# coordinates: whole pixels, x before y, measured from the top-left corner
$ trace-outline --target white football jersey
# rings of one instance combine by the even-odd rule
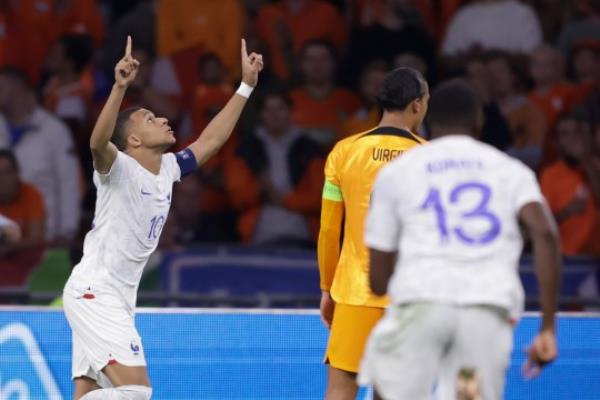
[[[458,304],[487,304],[505,308],[516,318],[522,312],[524,295],[518,272],[518,263],[523,243],[518,221],[518,213],[523,206],[532,202],[545,203],[533,172],[520,162],[489,146],[466,136],[447,136],[410,151],[384,168],[376,179],[366,226],[365,242],[368,247],[382,251],[393,252],[398,251],[398,260],[388,288],[393,302],[397,304],[417,301],[428,301]]]
[[[70,281],[80,285],[102,286],[117,290],[131,309],[135,307],[137,289],[145,266],[150,256],[156,248],[170,208],[173,182],[179,181],[182,173],[173,153],[167,153],[162,156],[160,172],[157,176],[141,166],[136,160],[122,152],[119,152],[110,170],[106,175],[94,171],[93,181],[97,189],[97,196],[94,219],[92,229],[86,234],[81,262],[74,268]]]

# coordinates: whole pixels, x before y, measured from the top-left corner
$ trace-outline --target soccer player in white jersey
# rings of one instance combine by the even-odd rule
[[[196,169],[224,144],[232,132],[263,67],[262,55],[254,53],[248,55],[243,39],[241,48],[242,82],[240,87],[221,111],[190,146],[177,154],[164,152],[175,143],[175,136],[166,119],[155,116],[150,110],[135,108],[119,112],[127,88],[135,78],[140,63],[131,56],[132,44],[129,36],[124,57],[115,67],[115,84],[92,132],[90,145],[94,161],[94,183],[97,188],[97,199],[93,227],[85,238],[83,259],[74,269],[64,289],[64,310],[73,333],[72,375],[75,383],[74,399],[120,399],[145,400],[150,398],[152,391],[147,372],[143,346],[134,324],[134,311],[137,290],[145,264],[156,246],[169,211],[173,183]]]
[[[358,379],[361,384],[373,384],[379,398],[399,400],[432,399],[432,389],[437,381],[439,398],[444,400],[457,398],[457,377],[461,371],[475,369],[483,399],[498,400],[503,398],[504,381],[512,347],[512,326],[523,310],[524,294],[517,270],[523,243],[520,223],[533,242],[543,315],[540,332],[533,341],[524,371],[527,376],[533,376],[557,355],[554,315],[556,310],[561,262],[556,228],[532,171],[518,161],[491,147],[476,140],[482,123],[482,108],[472,90],[461,82],[453,81],[441,85],[430,99],[428,120],[433,133],[440,136],[427,145],[413,149],[383,169],[376,179],[366,224],[365,241],[370,250],[370,285],[375,294],[389,293],[392,301],[384,316],[371,333]]]

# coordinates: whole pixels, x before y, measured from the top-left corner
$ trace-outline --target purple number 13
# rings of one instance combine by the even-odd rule
[[[480,219],[486,219],[489,223],[489,229],[483,233],[476,236],[469,235],[460,225],[450,231],[447,223],[446,210],[443,205],[439,189],[435,188],[431,188],[427,197],[421,208],[422,210],[432,209],[435,213],[442,244],[447,243],[452,232],[460,241],[468,245],[484,245],[494,240],[499,235],[501,228],[501,224],[499,218],[488,209],[488,204],[491,197],[491,189],[487,185],[476,182],[467,182],[457,186],[451,191],[449,201],[452,205],[458,203],[462,194],[467,191],[475,191],[481,194],[480,200],[477,206],[471,210],[461,214],[461,220]]]

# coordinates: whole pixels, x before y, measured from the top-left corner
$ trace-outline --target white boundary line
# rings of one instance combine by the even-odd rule
[[[319,315],[319,309],[274,309],[252,308],[184,308],[165,308],[141,307],[136,309],[136,313],[145,314],[227,314],[267,315]],[[0,312],[58,312],[62,313],[62,308],[58,307],[42,306],[0,306]],[[560,317],[573,318],[600,318],[600,312],[560,312],[556,315]],[[540,312],[524,312],[523,317],[536,317],[540,316]]]

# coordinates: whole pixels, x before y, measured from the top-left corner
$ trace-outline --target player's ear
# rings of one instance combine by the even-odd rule
[[[135,148],[141,147],[142,141],[140,137],[140,136],[133,132],[129,134],[127,138],[128,147]]]

